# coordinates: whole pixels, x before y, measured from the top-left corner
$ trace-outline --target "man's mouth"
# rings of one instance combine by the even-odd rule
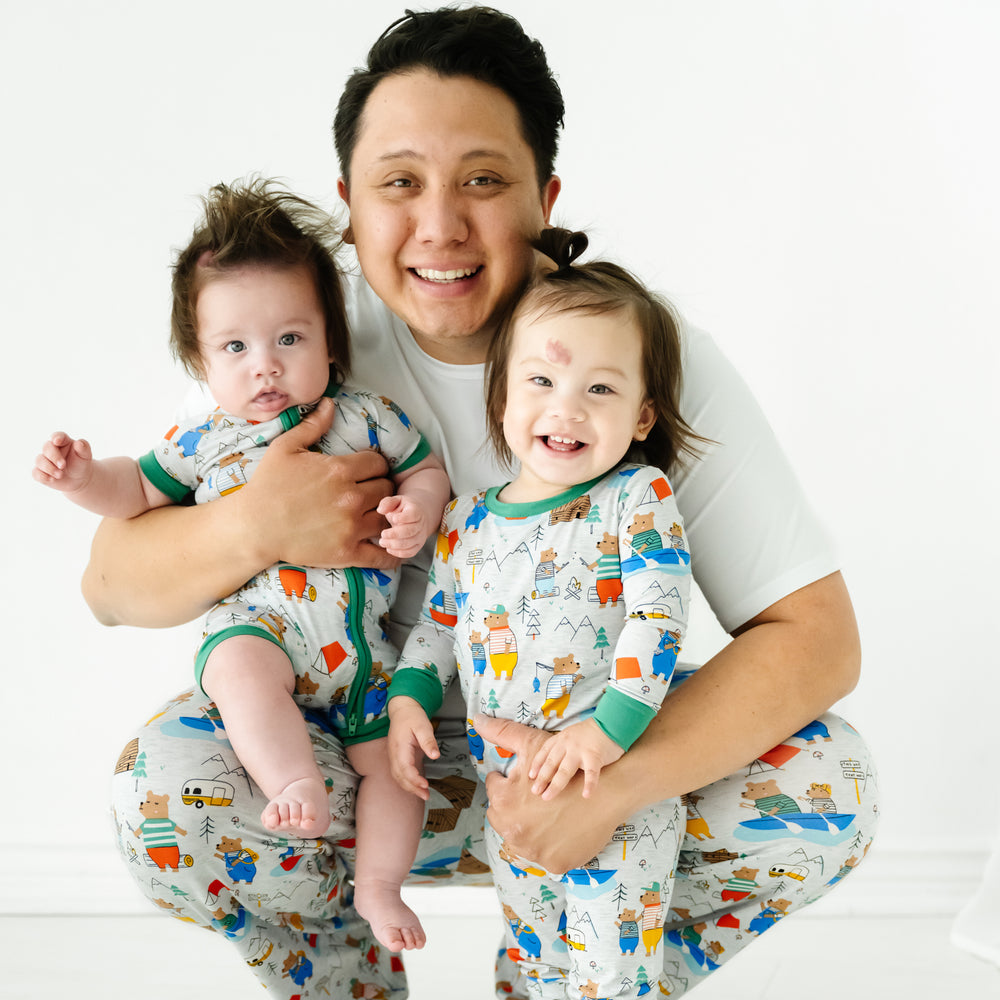
[[[544,435],[540,438],[546,446],[553,450],[563,452],[570,452],[578,450],[585,447],[584,443],[572,438],[553,435]]]
[[[482,267],[474,267],[470,268],[461,268],[446,270],[439,270],[424,268],[411,268],[410,270],[421,279],[435,283],[446,284],[464,280],[474,276],[480,271]]]

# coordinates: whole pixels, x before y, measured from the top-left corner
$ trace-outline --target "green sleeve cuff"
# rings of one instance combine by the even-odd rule
[[[645,730],[656,714],[654,708],[609,687],[600,698],[593,717],[603,732],[626,752]]]
[[[162,468],[154,452],[152,451],[138,459],[141,472],[150,483],[174,503],[181,503],[194,492],[169,474]]]
[[[431,453],[431,446],[421,434],[419,443],[411,454],[407,458],[400,462],[392,469],[392,473],[400,473],[414,466],[428,457]]]
[[[437,713],[443,703],[443,693],[440,681],[435,673],[417,668],[403,668],[396,671],[391,680],[389,691],[389,699],[401,695],[411,697],[419,703],[430,718]]]

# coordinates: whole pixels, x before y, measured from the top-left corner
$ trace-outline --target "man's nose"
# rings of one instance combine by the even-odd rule
[[[425,191],[415,206],[416,217],[415,236],[419,242],[439,246],[445,246],[463,242],[468,238],[469,228],[464,203],[460,195],[447,185]]]

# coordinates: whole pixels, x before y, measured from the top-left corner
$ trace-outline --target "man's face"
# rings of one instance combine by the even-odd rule
[[[501,90],[467,77],[443,77],[424,69],[388,77],[375,88],[365,106],[351,163],[350,187],[341,179],[337,188],[350,209],[352,235],[364,275],[376,293],[408,325],[419,345],[430,355],[452,363],[474,363],[484,360],[495,316],[533,264],[533,253],[528,244],[547,223],[560,186],[555,176],[540,191],[533,154],[522,135],[516,106]]]

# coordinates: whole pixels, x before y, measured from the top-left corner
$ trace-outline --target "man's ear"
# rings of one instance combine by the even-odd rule
[[[349,189],[347,184],[341,176],[337,182],[337,191],[339,196],[349,210],[350,206],[349,197]],[[345,244],[354,245],[355,240],[352,228],[349,221],[342,234],[342,238]]]

